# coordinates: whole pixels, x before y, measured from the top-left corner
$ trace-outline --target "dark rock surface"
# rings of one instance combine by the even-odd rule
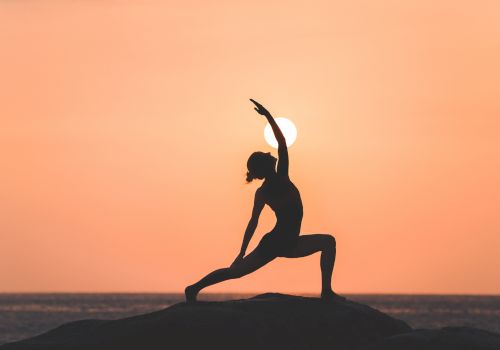
[[[263,294],[250,299],[216,302],[181,303],[157,312],[116,320],[85,320],[68,323],[41,335],[21,341],[0,346],[0,350],[67,349],[145,349],[207,349],[211,350],[268,349],[279,350],[283,349],[382,350],[500,350],[500,335],[486,331],[465,327],[450,327],[437,330],[413,330],[405,323],[364,305],[347,300],[343,301],[326,302],[319,299],[277,294]]]
[[[399,349],[411,350],[500,350],[500,335],[483,330],[466,327],[448,327],[437,330],[422,329],[389,337],[377,342],[374,346],[369,347],[369,350],[401,350]]]
[[[276,294],[264,294],[250,299],[218,302],[200,302],[192,304],[180,303],[163,310],[138,316],[116,320],[83,320],[66,324],[41,335],[18,342],[0,346],[0,350],[43,349],[199,349],[230,350],[247,349],[360,349],[365,348],[383,339],[409,332],[411,328],[404,322],[393,318],[367,306],[350,301],[325,302],[319,299]]]

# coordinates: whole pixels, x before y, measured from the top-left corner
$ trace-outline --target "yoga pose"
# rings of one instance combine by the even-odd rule
[[[291,181],[288,174],[289,162],[286,141],[280,129],[271,114],[259,103],[251,99],[257,112],[265,117],[271,126],[278,143],[278,160],[269,153],[255,152],[250,156],[247,162],[247,183],[255,179],[264,179],[262,186],[256,191],[252,214],[245,232],[240,252],[230,267],[218,269],[212,272],[193,285],[186,287],[185,291],[186,301],[191,302],[196,301],[197,294],[204,288],[226,280],[239,278],[255,271],[278,257],[298,258],[321,252],[320,264],[322,277],[322,286],[321,297],[325,299],[341,298],[331,289],[331,280],[336,254],[336,242],[333,236],[326,234],[320,234],[300,235],[300,231],[303,214],[303,207],[299,191]],[[275,212],[277,221],[275,227],[264,236],[254,251],[245,256],[246,250],[257,226],[260,214],[266,203]]]

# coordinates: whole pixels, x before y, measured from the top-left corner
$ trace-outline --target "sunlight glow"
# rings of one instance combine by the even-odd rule
[[[297,137],[297,130],[293,122],[286,118],[275,118],[276,122],[282,131],[286,140],[287,146],[291,146],[295,141]],[[270,146],[274,148],[278,148],[278,144],[273,132],[270,124],[269,123],[265,126],[264,133],[264,137],[266,141]]]

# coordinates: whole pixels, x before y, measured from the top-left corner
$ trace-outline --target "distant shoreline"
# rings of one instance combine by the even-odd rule
[[[45,295],[49,294],[62,295],[124,295],[184,295],[184,292],[162,292],[146,291],[142,292],[128,291],[109,291],[104,292],[84,291],[22,291],[20,292],[0,291],[0,295]],[[390,296],[388,295],[397,296],[442,296],[446,297],[461,296],[465,297],[469,296],[474,297],[500,297],[500,294],[487,294],[479,293],[475,294],[467,293],[394,293],[363,292],[343,293],[339,294],[351,296]],[[265,293],[262,291],[258,291],[256,292],[203,292],[203,295],[235,295],[250,296]],[[287,294],[301,296],[316,296],[320,294],[308,292],[304,293],[286,292],[282,292]]]

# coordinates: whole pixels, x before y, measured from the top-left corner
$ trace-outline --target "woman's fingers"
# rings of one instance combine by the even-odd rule
[[[264,114],[265,113],[262,109],[255,107],[254,110],[258,112],[260,114]]]
[[[256,111],[260,114],[262,115],[266,115],[268,112],[266,108],[261,105],[261,104],[256,101],[252,99],[250,99],[251,102],[255,104],[256,107],[253,109]]]
[[[263,108],[263,106],[259,103],[256,101],[252,99],[250,99],[251,102],[255,104],[258,108]]]

